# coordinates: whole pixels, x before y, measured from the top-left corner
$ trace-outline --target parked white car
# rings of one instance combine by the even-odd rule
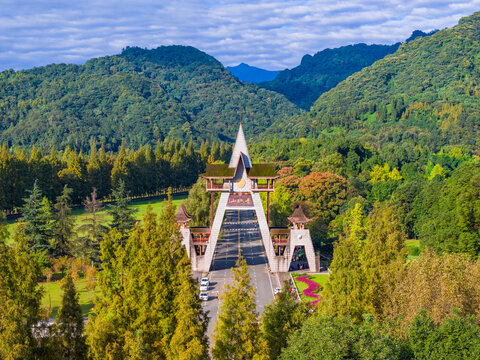
[[[206,292],[202,292],[199,294],[199,298],[203,301],[208,301],[208,293]]]
[[[208,291],[208,284],[202,283],[200,285],[200,290],[201,292],[205,292]]]
[[[206,277],[205,277],[201,279],[200,285],[203,286],[201,285],[206,285],[208,288],[209,284],[209,279]]]

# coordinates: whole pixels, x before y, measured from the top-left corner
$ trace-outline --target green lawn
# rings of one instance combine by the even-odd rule
[[[419,256],[421,250],[420,249],[420,241],[418,240],[407,240],[405,244],[406,244],[408,252],[408,259],[417,259]]]
[[[303,282],[299,281],[296,281],[296,277],[302,276],[308,274],[302,273],[303,274],[298,274],[294,273],[296,274],[292,274],[293,280],[294,278],[295,285],[300,296],[303,301],[309,301],[307,302],[318,300],[316,299],[305,295],[304,296],[303,291],[309,286]],[[310,280],[314,281],[320,285],[318,292],[322,291],[325,285],[325,284],[328,280],[328,274],[313,274],[311,275],[310,276]]]
[[[137,220],[141,221],[144,215],[149,204],[150,204],[154,213],[158,215],[163,207],[165,203],[165,199],[153,199],[151,200],[146,200],[134,202],[131,205],[131,207],[137,209],[135,216]],[[81,224],[81,220],[85,217],[85,209],[76,209],[71,212],[75,217],[76,224],[79,225]],[[112,220],[111,216],[107,213],[108,207],[107,205],[100,213],[103,217],[103,223],[107,224]],[[173,203],[178,207],[187,197],[187,195],[173,195]],[[16,220],[8,221],[7,227],[10,234],[12,233],[16,224]]]
[[[54,281],[47,283],[39,283],[44,289],[44,296],[42,300],[42,308],[43,308],[50,312],[50,318],[56,318],[61,301],[61,296],[60,281]],[[87,316],[93,306],[94,302],[93,303],[95,294],[99,294],[98,290],[91,291],[86,288],[87,280],[85,279],[80,279],[75,282],[76,289],[79,296],[79,302],[81,306],[82,310],[82,315]]]

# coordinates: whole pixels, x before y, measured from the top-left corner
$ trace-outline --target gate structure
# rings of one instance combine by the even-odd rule
[[[274,182],[277,177],[274,164],[252,164],[249,154],[241,123],[229,164],[207,164],[206,172],[200,176],[206,179],[206,191],[211,192],[211,214],[210,227],[194,228],[188,227],[189,216],[182,205],[179,209],[176,217],[181,231],[184,245],[191,260],[193,271],[207,273],[210,269],[226,210],[254,210],[256,215],[263,244],[271,272],[285,272],[289,271],[295,248],[302,246],[304,250],[309,269],[314,272],[317,268],[315,256],[309,230],[304,228],[302,220],[298,223],[298,216],[291,215],[295,221],[291,220],[293,227],[288,229],[284,229],[285,235],[282,239],[282,252],[276,250],[277,246],[275,237],[276,231],[269,228],[269,194],[274,191]],[[220,192],[220,198],[215,216],[213,214],[213,192]],[[260,195],[261,191],[267,193],[267,214],[265,214]]]

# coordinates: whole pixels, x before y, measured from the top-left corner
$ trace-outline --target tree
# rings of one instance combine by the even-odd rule
[[[183,251],[184,255],[178,264],[179,283],[177,292],[174,299],[175,313],[175,329],[170,342],[170,358],[178,360],[196,360],[209,359],[208,350],[208,341],[206,334],[208,319],[206,315],[202,310],[199,298],[197,294],[196,282],[192,279],[190,262],[185,251]]]
[[[239,253],[239,257],[236,263],[236,267],[232,269],[232,282],[225,285],[224,293],[220,297],[222,301],[213,337],[214,341],[214,345],[212,349],[212,355],[215,360],[240,359],[257,359],[263,346],[260,340],[259,326],[257,320],[257,314],[255,308],[255,289],[251,286],[245,259]]]
[[[38,181],[35,181],[29,196],[24,199],[25,203],[22,209],[23,216],[23,220],[25,224],[25,235],[28,239],[27,242],[29,251],[50,250],[50,244],[49,242],[51,234],[52,217],[50,205],[46,198],[43,199],[41,191],[38,186]]]
[[[61,288],[63,292],[60,306],[56,320],[56,330],[55,335],[58,336],[61,345],[62,359],[85,359],[87,354],[87,350],[83,334],[84,325],[83,324],[82,310],[79,304],[78,294],[77,294],[71,273],[68,273],[62,282]]]
[[[102,203],[98,201],[95,188],[94,187],[89,199],[88,195],[84,202],[85,210],[87,214],[84,219],[82,219],[83,224],[78,227],[78,232],[83,233],[83,236],[77,239],[76,251],[78,255],[86,257],[91,260],[92,264],[99,265],[100,261],[100,243],[108,228],[102,224],[103,216],[99,212],[102,208]]]
[[[440,252],[463,252],[475,257],[480,256],[480,194],[477,187],[480,182],[480,163],[468,163],[460,166],[453,172],[450,178],[443,182],[438,182],[438,177],[433,178],[423,192],[423,208],[417,223],[419,236],[423,245],[434,249]]]
[[[403,268],[406,261],[407,252],[405,246],[406,236],[402,229],[402,225],[398,217],[396,209],[389,201],[382,204],[376,203],[373,210],[368,217],[367,222],[365,244],[360,259],[363,269],[366,287],[364,288],[364,292],[368,313],[373,314],[378,318],[383,318],[386,309],[390,307],[388,295],[392,292],[397,280],[397,276]]]
[[[57,197],[57,200],[54,206],[55,212],[53,226],[53,234],[51,242],[52,253],[55,257],[68,256],[72,255],[71,240],[74,233],[75,221],[71,213],[70,202],[70,197],[72,190],[65,185],[61,196]]]
[[[454,312],[450,317],[443,320],[441,324],[435,325],[434,321],[422,311],[413,321],[408,332],[408,340],[415,359],[423,360],[472,359],[476,359],[480,358],[480,328],[476,323],[474,316],[464,317]]]
[[[350,317],[328,315],[315,315],[306,320],[300,329],[290,337],[287,348],[283,351],[280,357],[281,360],[297,359],[299,360],[322,359],[326,360],[349,359],[365,360],[370,359],[383,359],[387,360],[402,359],[408,354],[400,342],[394,338],[383,328],[381,323],[376,323],[372,316],[367,316],[362,323],[356,324]]]
[[[120,179],[117,186],[112,190],[112,192],[115,202],[114,204],[110,205],[110,208],[108,212],[112,215],[112,221],[110,224],[110,228],[116,228],[122,235],[124,241],[125,241],[129,232],[135,224],[136,220],[133,215],[136,211],[136,209],[128,207],[130,202],[126,195],[125,189],[125,185],[124,180]]]
[[[365,218],[361,204],[357,203],[353,209],[347,213],[345,221],[344,233],[335,245],[334,249],[333,258],[330,268],[330,274],[329,279],[322,294],[322,299],[321,306],[324,312],[342,315],[349,315],[356,321],[361,321],[366,310],[365,297],[364,293],[365,281],[364,273],[361,260],[360,260],[366,235]]]
[[[33,357],[37,349],[36,341],[32,331],[40,320],[40,304],[43,293],[42,289],[37,284],[41,277],[40,267],[34,255],[28,252],[27,238],[18,238],[13,247],[5,244],[5,237],[7,233],[2,222],[0,226],[0,341],[0,359],[28,359]]]
[[[87,341],[90,347],[90,356],[94,359],[114,358],[119,359],[137,358],[180,359],[185,358],[202,359],[206,356],[205,317],[196,294],[196,287],[191,277],[189,263],[184,249],[181,244],[181,238],[175,219],[175,207],[170,196],[158,220],[148,207],[141,226],[135,226],[125,245],[121,245],[121,235],[114,227],[101,243],[102,263],[103,271],[99,273],[98,283],[103,296],[95,308],[95,317],[91,317],[87,325]]]
[[[474,261],[466,254],[446,254],[439,255],[424,249],[418,259],[410,262],[399,271],[395,286],[389,295],[389,300],[385,308],[386,315],[391,318],[401,317],[403,325],[412,321],[421,309],[425,310],[425,314],[437,325],[451,314],[452,309],[457,309],[462,316],[477,315],[480,304],[480,261]]]
[[[288,282],[285,282],[283,289],[277,296],[273,303],[266,306],[261,318],[261,338],[266,341],[268,351],[269,359],[274,360],[280,356],[282,349],[286,347],[289,336],[295,331],[300,328],[306,319],[310,309],[305,302],[296,302],[292,294],[288,290]]]
[[[345,229],[345,235],[341,237],[334,250],[334,258],[330,268],[331,274],[323,295],[322,307],[324,312],[329,312],[342,315],[350,315],[355,322],[362,322],[364,314],[372,314],[379,318],[383,318],[390,304],[389,294],[393,291],[397,277],[403,268],[406,258],[406,252],[404,243],[406,238],[401,229],[401,224],[397,217],[393,206],[389,203],[381,205],[377,203],[367,219],[364,219],[361,204],[356,204],[355,208],[347,216],[347,225]]]
[[[200,177],[192,187],[189,192],[187,200],[185,202],[185,206],[189,214],[193,217],[191,222],[192,226],[203,226],[207,225],[210,221],[210,200],[211,202],[210,194],[206,192],[205,187],[205,180]],[[215,210],[219,197],[214,195],[214,210]]]

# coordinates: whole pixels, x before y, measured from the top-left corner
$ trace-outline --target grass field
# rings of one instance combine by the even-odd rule
[[[302,300],[308,302],[318,300],[316,299],[305,295],[304,296],[303,291],[309,286],[303,282],[299,281],[296,281],[296,277],[306,275],[305,273],[299,274],[294,273],[296,274],[292,274],[297,290]],[[322,291],[325,285],[325,284],[328,280],[328,274],[313,274],[311,275],[310,276],[310,280],[314,281],[320,285],[318,292]]]
[[[135,218],[140,221],[142,220],[143,216],[146,212],[148,205],[150,204],[154,213],[158,215],[163,207],[166,199],[153,199],[151,200],[147,200],[132,202],[130,206],[136,209]],[[76,225],[80,225],[82,221],[86,214],[84,209],[76,209],[71,212],[75,217]],[[111,221],[112,217],[108,213],[108,206],[106,206],[99,214],[104,217],[102,222],[106,225]],[[187,197],[187,195],[173,195],[173,203],[178,207]],[[11,235],[16,224],[16,220],[12,220],[8,222],[7,228]]]
[[[51,310],[50,318],[54,318],[57,316],[59,307],[61,302],[61,296],[60,281],[53,281],[48,283],[40,283],[39,285],[44,288],[44,296],[42,300],[42,308],[46,309],[49,313]],[[81,306],[82,310],[82,315],[87,316],[94,304],[94,298],[95,294],[99,294],[98,290],[91,291],[86,288],[87,280],[85,279],[80,279],[75,282],[75,286],[79,297],[79,302]]]
[[[407,239],[406,244],[408,251],[408,259],[417,259],[419,256],[421,250],[420,249],[420,241],[418,240],[408,240]]]

